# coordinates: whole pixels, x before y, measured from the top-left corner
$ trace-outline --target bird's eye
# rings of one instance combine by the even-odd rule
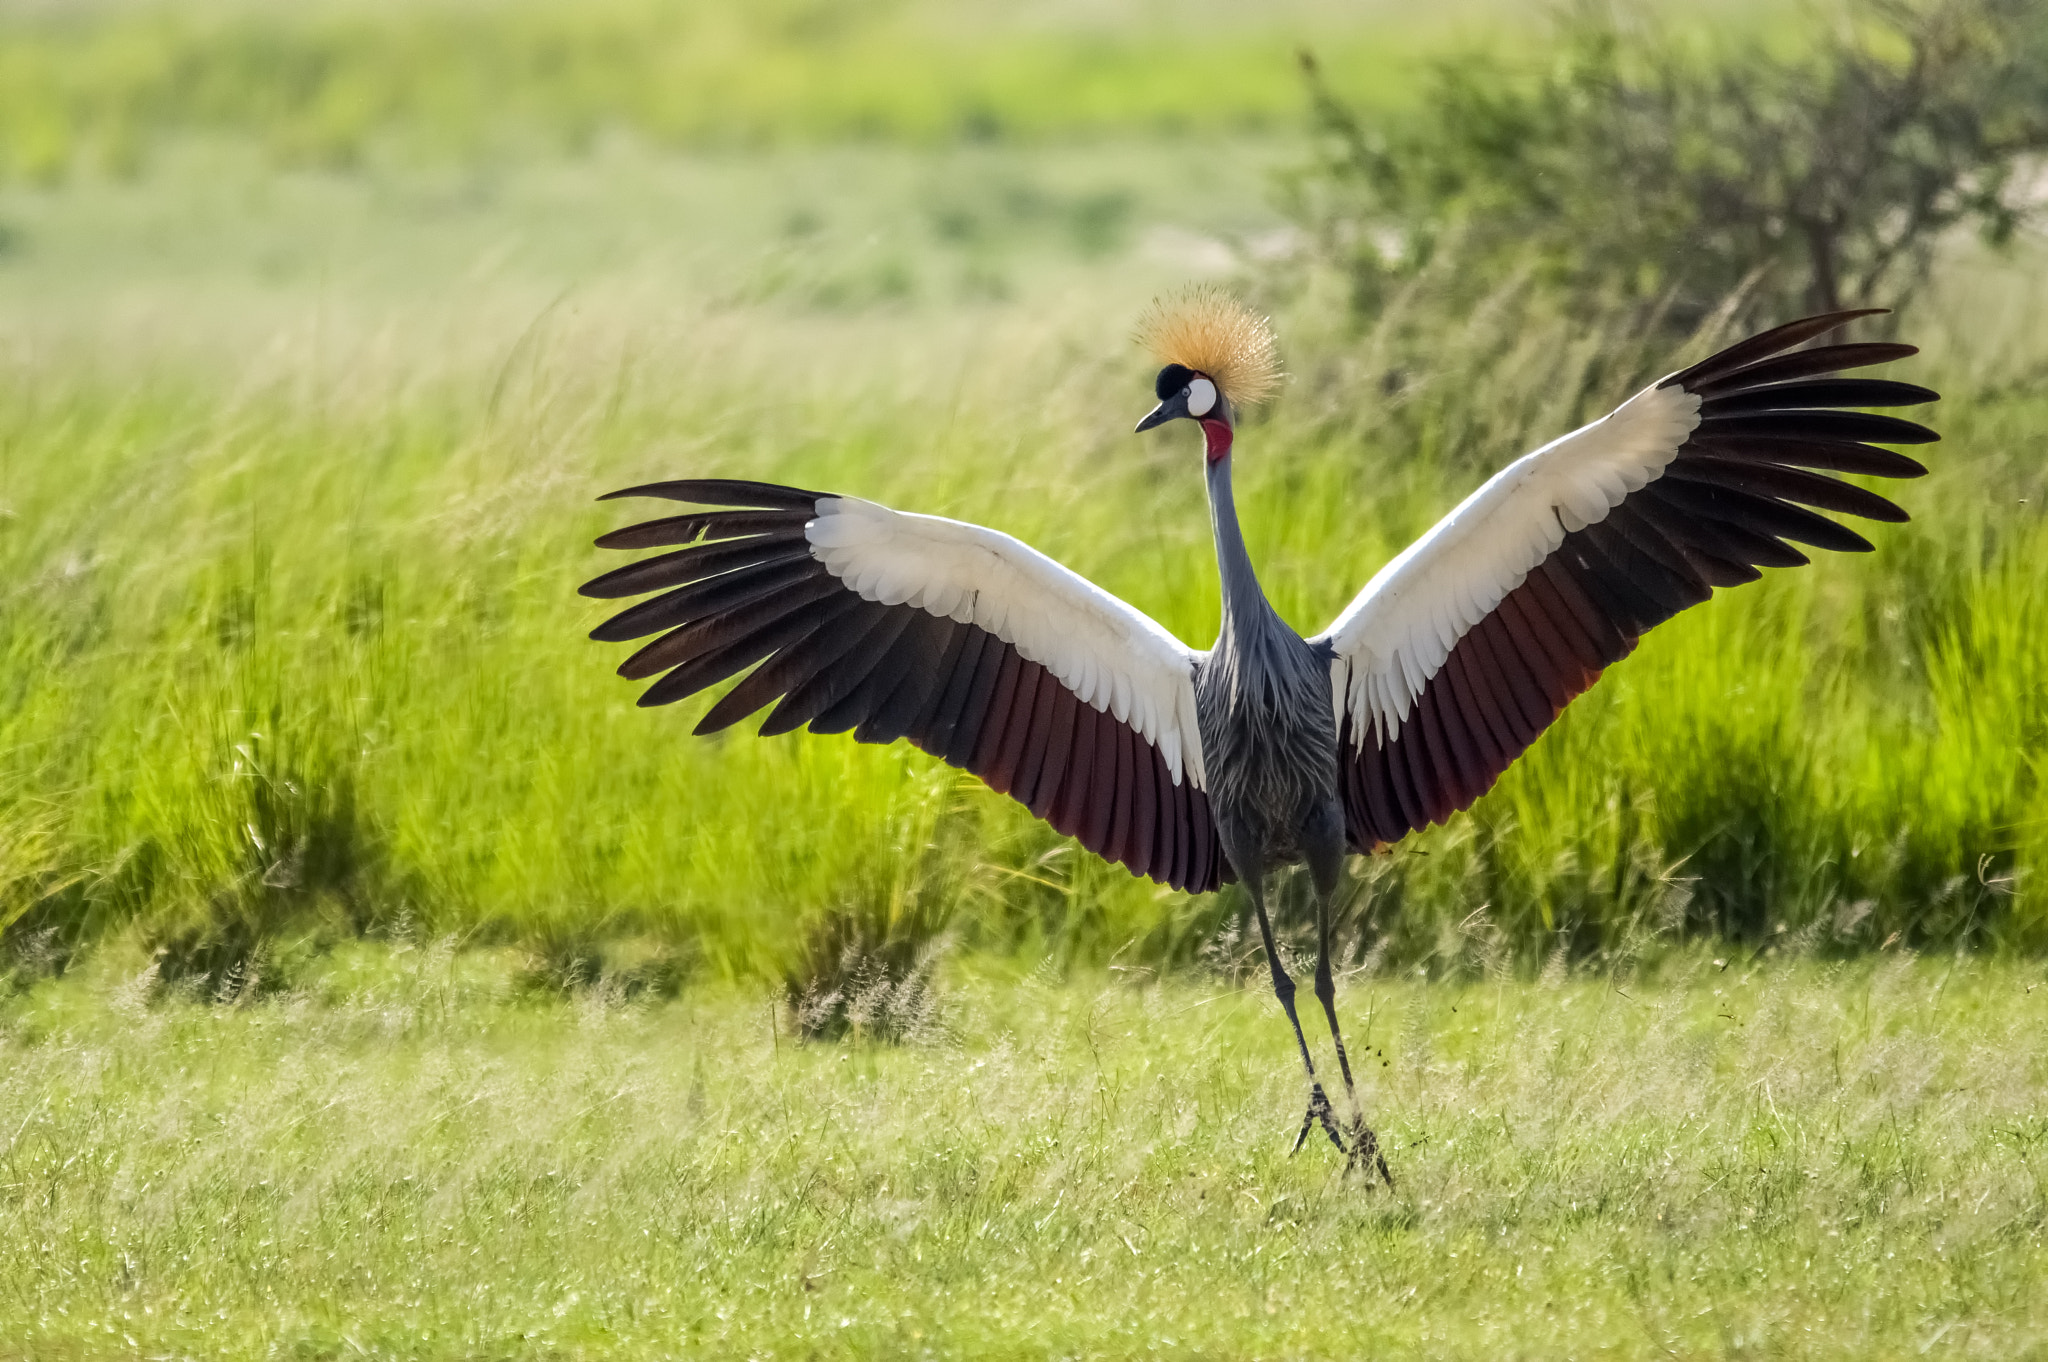
[[[1214,385],[1208,378],[1196,377],[1187,386],[1187,409],[1190,415],[1199,418],[1208,414],[1215,406],[1217,399],[1217,391]]]

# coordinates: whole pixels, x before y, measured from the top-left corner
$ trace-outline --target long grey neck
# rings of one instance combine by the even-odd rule
[[[1259,657],[1263,650],[1258,645],[1280,621],[1262,592],[1245,546],[1235,508],[1231,476],[1232,457],[1227,453],[1207,463],[1207,478],[1213,531],[1222,591],[1222,616],[1217,651],[1249,659]]]

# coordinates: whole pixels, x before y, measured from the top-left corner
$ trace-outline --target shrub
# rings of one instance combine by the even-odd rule
[[[2031,0],[1935,0],[1930,4],[1869,3],[1817,34],[1794,55],[1779,55],[1756,38],[1710,53],[1645,28],[1627,28],[1602,8],[1578,8],[1560,19],[1554,60],[1530,75],[1497,56],[1471,53],[1439,64],[1420,104],[1409,114],[1367,118],[1336,96],[1312,57],[1302,56],[1324,152],[1289,183],[1288,206],[1348,272],[1355,309],[1376,312],[1391,286],[1450,255],[1449,279],[1479,293],[1522,271],[1579,299],[1663,301],[1660,315],[1676,332],[1690,331],[1729,295],[1745,296],[1749,321],[1872,303],[1897,304],[1925,278],[1937,243],[1953,229],[1969,227],[2000,244],[2036,209],[2017,183],[2028,156],[2048,148],[2048,23]]]

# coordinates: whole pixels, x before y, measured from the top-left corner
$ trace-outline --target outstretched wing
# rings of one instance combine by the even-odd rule
[[[1871,343],[1792,349],[1867,312],[1843,312],[1797,321],[1741,342],[1638,393],[1611,414],[1512,463],[1378,573],[1319,640],[1331,647],[1348,835],[1359,851],[1386,844],[1471,805],[1603,669],[1629,653],[1642,633],[1724,587],[1757,579],[1760,568],[1809,562],[1788,540],[1834,551],[1869,551],[1867,540],[1807,507],[1894,522],[1908,519],[1898,507],[1869,491],[1808,469],[1893,477],[1920,477],[1922,464],[1867,442],[1918,444],[1939,439],[1923,425],[1843,408],[1906,406],[1937,400],[1937,393],[1913,385],[1832,375],[1917,353],[1910,345]]]
[[[695,732],[713,733],[775,702],[759,733],[778,734],[803,726],[879,744],[901,738],[976,775],[1101,856],[1177,888],[1204,893],[1229,877],[1209,809],[1193,687],[1196,655],[1147,616],[1010,536],[962,522],[898,511],[858,499],[753,482],[695,480],[659,483],[610,494],[662,498],[707,508],[622,529],[596,540],[601,548],[685,547],[613,571],[580,588],[586,597],[619,598],[659,591],[593,630],[595,640],[624,641],[660,634],[618,668],[626,678],[660,677],[639,699],[643,706],[671,703],[753,668],[711,707]]]

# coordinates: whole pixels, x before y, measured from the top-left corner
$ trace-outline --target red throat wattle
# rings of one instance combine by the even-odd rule
[[[1212,464],[1230,455],[1233,436],[1232,428],[1228,422],[1211,417],[1199,419],[1205,438],[1207,461]]]

